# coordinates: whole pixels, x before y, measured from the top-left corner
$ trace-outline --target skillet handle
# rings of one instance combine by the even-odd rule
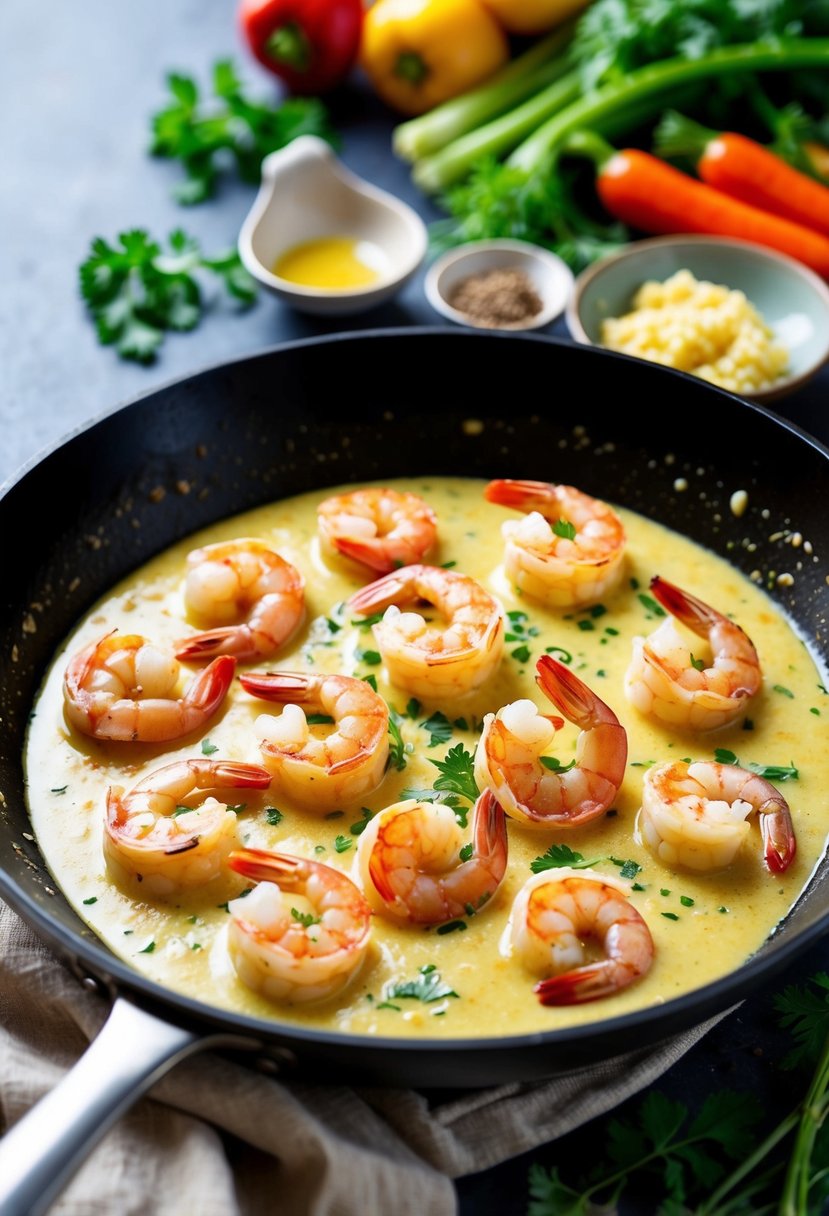
[[[178,1061],[195,1052],[227,1043],[229,1036],[203,1036],[157,1018],[119,997],[98,1036],[66,1076],[5,1134],[0,1142],[0,1216],[39,1216],[44,1213],[112,1124]]]

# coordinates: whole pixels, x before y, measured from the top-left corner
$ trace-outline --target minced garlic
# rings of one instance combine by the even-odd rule
[[[742,292],[696,278],[688,269],[681,269],[664,282],[646,281],[634,296],[632,310],[621,317],[606,319],[602,324],[601,343],[612,349],[692,373],[712,383],[737,393],[748,393],[768,386],[788,370],[788,350],[777,340],[763,318]]]

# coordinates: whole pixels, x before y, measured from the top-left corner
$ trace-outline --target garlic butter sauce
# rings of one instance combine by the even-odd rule
[[[483,688],[463,702],[412,704],[409,695],[389,684],[368,627],[341,607],[369,577],[351,563],[322,554],[317,534],[316,506],[333,488],[274,503],[213,525],[170,548],[108,592],[77,626],[45,678],[29,728],[25,756],[31,817],[48,867],[75,910],[118,956],[161,985],[224,1009],[310,1027],[366,1035],[454,1038],[526,1033],[589,1022],[664,1002],[736,969],[763,941],[797,898],[823,851],[829,822],[824,793],[829,784],[829,749],[819,744],[829,712],[825,683],[806,645],[763,590],[719,557],[665,527],[618,507],[628,537],[625,575],[617,591],[593,609],[561,613],[515,594],[503,572],[500,524],[517,513],[484,500],[481,480],[426,477],[388,484],[420,493],[438,514],[439,548],[426,559],[472,576],[500,600],[509,616],[507,645],[499,669]],[[397,715],[405,767],[390,766],[379,788],[359,805],[320,818],[266,792],[243,791],[238,834],[246,845],[308,856],[351,873],[361,827],[375,813],[410,791],[431,788],[439,773],[434,763],[459,744],[473,754],[484,714],[523,696],[551,712],[534,680],[535,660],[550,647],[613,709],[628,732],[628,765],[612,813],[578,830],[539,830],[508,820],[509,863],[498,892],[482,910],[450,929],[401,927],[375,915],[368,958],[354,981],[338,998],[317,1006],[275,1005],[247,990],[237,978],[227,952],[228,901],[241,889],[220,883],[173,904],[132,899],[110,880],[102,856],[102,825],[107,787],[130,786],[165,762],[204,755],[258,764],[254,720],[279,708],[251,698],[235,680],[224,706],[203,731],[169,745],[113,744],[81,736],[63,718],[62,678],[69,655],[110,630],[138,633],[167,646],[196,627],[186,616],[182,589],[187,552],[200,545],[242,536],[260,537],[306,577],[307,623],[282,651],[255,668],[333,672],[372,678]],[[647,976],[613,998],[573,1007],[541,1007],[532,990],[536,978],[499,949],[513,898],[531,873],[530,863],[555,844],[565,844],[617,878],[623,861],[639,865],[631,897],[655,938],[656,961]],[[784,875],[771,875],[763,864],[760,831],[753,823],[749,846],[728,870],[715,874],[674,873],[658,863],[638,837],[637,820],[643,775],[650,764],[675,758],[713,759],[715,748],[730,749],[742,762],[797,767],[799,778],[777,784],[791,806],[799,851]],[[659,622],[647,585],[657,572],[731,616],[747,631],[758,651],[765,681],[744,719],[713,737],[679,734],[638,714],[625,700],[623,682],[634,636],[650,633]],[[573,759],[577,730],[568,724],[555,738],[554,751],[563,764]],[[422,725],[438,710],[447,718],[451,734]]]
[[[347,236],[327,236],[304,242],[287,250],[278,258],[273,267],[274,274],[300,286],[336,291],[347,290],[372,285],[389,270],[388,257],[374,242]]]

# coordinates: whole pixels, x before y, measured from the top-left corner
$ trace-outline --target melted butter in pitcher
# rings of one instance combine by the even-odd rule
[[[387,270],[387,260],[382,250],[372,242],[351,236],[329,236],[314,239],[292,247],[278,258],[273,267],[274,273],[284,279],[302,286],[330,290],[346,290],[374,284]]]

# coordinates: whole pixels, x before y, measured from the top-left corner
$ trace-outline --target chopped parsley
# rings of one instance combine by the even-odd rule
[[[714,754],[715,763],[739,766],[767,780],[772,781],[799,780],[799,770],[792,763],[788,766],[772,765],[765,765],[754,762],[749,762],[742,764],[737,756],[732,750],[723,748],[716,748]]]
[[[293,906],[290,910],[293,920],[299,924],[304,928],[309,928],[317,924],[321,923],[321,917],[316,917],[311,913],[303,913]]]
[[[439,973],[434,964],[426,964],[419,969],[419,973],[416,979],[408,981],[400,981],[386,985],[384,992],[385,1000],[414,999],[419,1000],[425,1003],[430,1003],[450,997],[457,998],[459,994],[443,982]]]
[[[272,826],[278,826],[282,821],[284,817],[284,813],[275,807],[268,807],[264,809],[267,823]]]
[[[439,769],[440,775],[434,782],[434,789],[458,794],[474,803],[478,799],[480,792],[474,777],[474,762],[473,755],[466,751],[462,743],[458,743],[448,751],[444,760],[430,759],[430,763]]]
[[[440,711],[436,711],[428,718],[419,723],[420,727],[428,731],[430,735],[429,747],[434,747],[448,742],[452,735],[453,731],[452,725],[448,718]]]
[[[210,738],[207,737],[201,741],[201,751],[203,755],[211,755],[219,750],[217,746],[211,742]]]

